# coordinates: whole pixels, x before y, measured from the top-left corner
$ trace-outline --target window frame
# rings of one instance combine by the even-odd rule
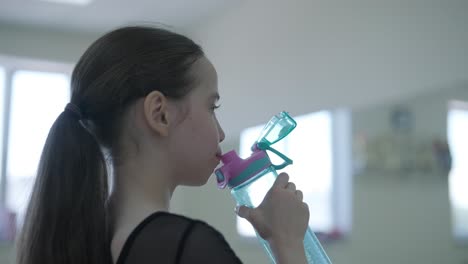
[[[11,109],[11,103],[13,79],[14,74],[18,71],[30,71],[47,72],[64,74],[71,77],[74,66],[75,65],[71,63],[50,61],[42,59],[25,58],[0,54],[0,65],[5,71],[5,79],[3,95],[3,103],[4,101],[3,110],[3,123],[0,128],[2,131],[1,145],[0,176],[0,208],[6,208],[7,203],[8,181],[7,169],[9,136]]]

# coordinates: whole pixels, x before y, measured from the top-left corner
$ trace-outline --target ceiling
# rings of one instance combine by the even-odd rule
[[[97,33],[111,29],[126,24],[161,23],[175,27],[183,28],[195,24],[228,8],[238,1],[228,0],[115,0],[94,0],[90,5],[82,6],[64,4],[49,2],[38,0],[0,0],[0,24],[7,24],[40,27],[62,30],[89,33]]]

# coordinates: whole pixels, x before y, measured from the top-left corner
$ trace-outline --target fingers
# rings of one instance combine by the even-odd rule
[[[302,191],[298,190],[296,190],[295,193],[296,197],[301,201],[303,201],[303,195]]]
[[[287,189],[291,191],[296,191],[296,187],[294,183],[292,182],[288,182],[286,186],[286,190]]]
[[[296,185],[294,183],[290,182],[289,182],[286,187],[287,190],[294,192],[294,193],[298,199],[298,200],[302,201],[303,199],[303,195],[302,191],[296,189]]]
[[[279,187],[285,188],[285,189],[295,193],[296,197],[301,201],[303,200],[303,195],[302,191],[296,189],[296,185],[292,182],[289,182],[289,175],[285,173],[280,173],[282,174],[279,174],[274,184],[274,186]]]
[[[247,220],[251,221],[252,219],[253,211],[252,213],[253,209],[245,206],[237,206],[235,209],[236,212],[239,217],[244,218]]]
[[[285,188],[288,184],[289,179],[289,175],[285,173],[280,173],[282,174],[279,174],[273,186],[274,187]]]

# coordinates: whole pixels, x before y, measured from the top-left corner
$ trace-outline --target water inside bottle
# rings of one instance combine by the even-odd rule
[[[254,177],[243,184],[236,187],[231,190],[233,196],[239,205],[244,205],[250,207],[256,207],[261,204],[266,194],[270,189],[275,181],[277,176],[277,174],[275,170],[271,168],[267,168],[258,174]],[[272,264],[276,263],[273,253],[270,248],[268,242],[264,240],[256,233],[257,236],[261,244],[264,248]]]
[[[277,173],[274,169],[268,168],[263,171],[245,183],[232,189],[231,192],[239,205],[243,205],[251,207],[256,207],[261,204],[266,194],[274,183],[277,177]],[[308,229],[305,235],[304,242],[304,246],[306,254],[306,259],[309,264],[330,264],[331,262],[321,246],[320,243],[312,231]],[[256,234],[260,242],[265,249],[270,259],[271,263],[275,264],[276,262],[272,251],[268,243]]]

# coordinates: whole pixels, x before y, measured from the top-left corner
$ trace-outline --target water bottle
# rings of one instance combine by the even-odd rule
[[[227,186],[231,189],[231,193],[238,205],[242,205],[253,208],[258,206],[263,200],[266,194],[272,186],[278,176],[277,171],[291,164],[292,160],[282,153],[270,146],[287,136],[297,125],[294,119],[290,117],[287,112],[280,112],[271,119],[263,129],[258,139],[251,148],[252,152],[251,156],[245,159],[240,158],[235,151],[231,151],[224,154],[221,158],[223,166],[215,171],[218,187],[222,189]],[[308,228],[305,234],[304,241],[304,246],[308,264],[332,264],[315,235],[312,231]],[[267,241],[263,240],[257,233],[257,237],[265,250],[272,263],[276,264],[275,258]],[[266,151],[272,152],[285,161],[279,165],[273,165]]]

